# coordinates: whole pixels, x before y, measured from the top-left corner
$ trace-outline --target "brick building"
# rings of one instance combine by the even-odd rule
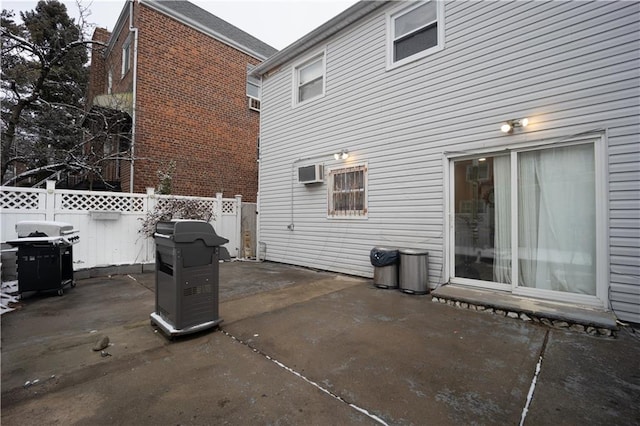
[[[172,194],[209,196],[221,191],[226,198],[240,193],[245,201],[255,201],[257,190],[257,155],[259,130],[260,82],[248,76],[247,71],[277,51],[272,47],[187,1],[130,0],[126,2],[112,33],[100,28],[95,29],[94,39],[107,45],[101,48],[94,47],[88,93],[92,115],[106,118],[111,124],[87,125],[89,136],[96,134],[96,129],[109,128],[110,134],[103,138],[104,152],[121,153],[103,165],[103,176],[109,181],[119,183],[123,191],[144,192],[146,187],[158,187],[160,171],[169,171],[173,163],[175,167],[172,174]]]

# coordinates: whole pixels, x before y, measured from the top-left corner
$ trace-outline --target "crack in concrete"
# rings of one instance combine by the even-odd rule
[[[389,426],[384,420],[365,409],[347,401],[342,397],[325,388],[284,364],[258,349],[252,346],[247,342],[235,337],[228,332],[220,328],[221,333],[230,338],[246,346],[254,352],[262,356],[268,360],[274,363],[278,366],[300,378],[323,392],[363,414],[383,425]]]
[[[542,363],[548,341],[550,329],[546,331],[540,352],[539,357],[529,390],[526,402],[523,408],[520,421],[519,426],[523,426],[532,400],[536,385],[539,374],[541,370]]]

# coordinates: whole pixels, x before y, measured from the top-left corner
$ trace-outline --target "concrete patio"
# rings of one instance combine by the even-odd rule
[[[430,297],[378,289],[369,280],[271,263],[232,262],[220,265],[221,328],[169,341],[149,324],[149,315],[154,309],[154,273],[147,273],[82,279],[62,297],[38,294],[24,299],[19,309],[2,316],[2,425],[45,424],[234,424],[390,424],[520,424],[524,414],[524,424],[638,424],[640,413],[640,335],[624,327],[615,338],[597,337],[433,302]],[[111,339],[105,357],[91,348],[103,334]]]

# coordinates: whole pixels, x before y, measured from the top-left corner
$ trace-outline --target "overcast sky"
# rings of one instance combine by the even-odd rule
[[[357,0],[218,0],[191,0],[191,2],[234,25],[279,50],[287,46],[357,2]],[[87,22],[112,30],[120,13],[126,2],[125,0],[82,0],[82,4],[88,7],[91,12]],[[1,0],[2,9],[8,9],[16,12],[16,17],[20,17],[18,11],[33,10],[38,0],[25,0],[9,1]],[[76,19],[79,15],[75,0],[63,0],[71,17]]]

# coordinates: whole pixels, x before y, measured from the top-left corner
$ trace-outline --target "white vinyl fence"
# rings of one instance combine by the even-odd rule
[[[158,195],[150,188],[146,194],[83,191],[55,189],[55,182],[49,180],[46,189],[7,187],[0,187],[0,201],[1,215],[0,238],[2,242],[16,238],[15,223],[25,220],[41,220],[67,222],[73,225],[79,232],[80,241],[74,245],[73,261],[75,270],[106,266],[154,263],[155,255],[153,238],[146,238],[139,231],[147,212],[153,211],[156,205],[171,199],[186,199],[195,200],[213,211],[211,222],[217,234],[229,240],[225,246],[232,257],[241,256],[241,195],[234,198],[222,198],[222,193],[213,198]]]

